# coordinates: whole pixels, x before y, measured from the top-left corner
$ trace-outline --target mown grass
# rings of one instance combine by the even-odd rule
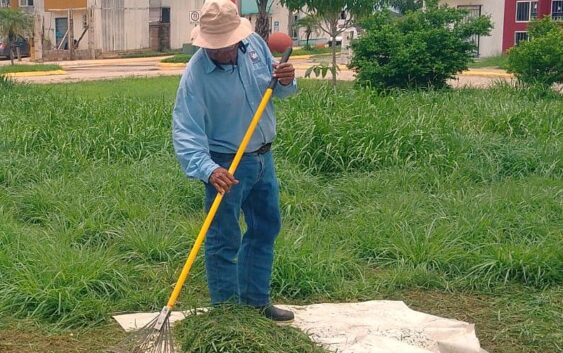
[[[63,70],[60,65],[52,64],[16,64],[14,65],[6,65],[0,66],[0,75],[3,74],[13,73],[26,72],[49,71]]]
[[[539,352],[559,350],[563,267],[563,242],[562,121],[563,101],[560,96],[504,87],[483,90],[395,93],[383,96],[342,84],[336,93],[319,82],[300,81],[301,93],[285,101],[277,101],[280,131],[275,146],[285,227],[278,241],[273,283],[273,300],[294,303],[375,299],[399,296],[407,299],[412,291],[488,297],[492,303],[484,315],[476,317],[477,328],[495,352]],[[6,84],[0,99],[0,218],[0,312],[13,320],[29,317],[57,328],[89,327],[107,321],[113,312],[158,310],[164,304],[203,218],[203,190],[199,182],[186,180],[175,161],[170,140],[170,116],[178,78],[157,78],[38,87]],[[205,275],[200,257],[178,305],[187,308],[207,305]],[[258,324],[253,330],[236,332],[235,337],[260,336],[271,331]],[[217,342],[235,347],[237,340],[218,335]],[[207,336],[189,337],[190,341],[201,338],[199,347],[206,347]],[[201,317],[197,327],[218,321]],[[284,341],[298,337],[275,331]],[[493,321],[496,310],[508,319]]]
[[[172,57],[166,58],[162,60],[161,61],[161,62],[166,63],[186,63],[190,60],[191,56],[192,55],[186,54],[177,54]]]
[[[331,48],[316,48],[312,47],[308,49],[301,47],[303,48],[296,48],[292,51],[292,55],[294,56],[309,55],[314,55],[327,54],[332,53],[332,52]],[[283,53],[274,52],[272,53],[276,56],[281,56]]]
[[[487,67],[503,69],[507,69],[508,61],[508,55],[500,55],[498,56],[475,59],[472,63],[468,64],[470,68],[482,68]]]
[[[164,56],[180,54],[180,50],[167,50],[163,51],[143,50],[145,51],[119,53],[119,57],[124,58],[132,58],[153,57]]]

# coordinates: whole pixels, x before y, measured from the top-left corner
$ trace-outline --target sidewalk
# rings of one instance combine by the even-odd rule
[[[44,64],[59,64],[64,71],[40,71],[29,73],[10,74],[10,76],[19,81],[33,83],[57,83],[115,79],[127,77],[150,77],[168,75],[181,75],[185,68],[186,64],[161,63],[161,60],[170,56],[108,59],[45,62]],[[497,80],[512,80],[514,76],[503,70],[494,68],[480,68],[478,69],[470,69],[459,74],[456,85],[462,82],[466,84],[475,81],[475,86],[484,87]],[[305,71],[317,63],[311,62],[309,55],[291,57],[293,64],[296,70],[296,77],[304,77]],[[345,65],[339,64],[338,80],[354,80],[355,73]],[[33,64],[28,61],[24,61],[20,64]]]

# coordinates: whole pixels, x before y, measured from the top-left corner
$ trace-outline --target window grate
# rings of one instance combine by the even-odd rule
[[[526,41],[529,39],[528,32],[515,32],[515,45],[517,45],[521,42]]]
[[[558,21],[563,21],[563,1],[552,1],[552,19]]]
[[[515,4],[517,5],[516,10],[516,22],[528,22],[537,18],[538,10],[538,1],[519,1]]]

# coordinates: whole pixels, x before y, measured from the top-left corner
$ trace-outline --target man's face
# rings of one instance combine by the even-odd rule
[[[235,64],[237,59],[238,43],[228,47],[217,49],[205,49],[209,57],[213,60],[220,64]]]

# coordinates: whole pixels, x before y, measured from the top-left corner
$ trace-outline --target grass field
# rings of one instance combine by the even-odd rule
[[[343,83],[336,92],[316,81],[300,81],[301,93],[285,101],[277,101],[279,132],[274,150],[280,182],[284,227],[276,246],[277,254],[273,279],[274,301],[294,304],[375,299],[403,299],[411,307],[438,315],[474,322],[483,347],[493,353],[561,352],[563,318],[563,100],[558,95],[503,87],[485,90],[395,93],[384,97]],[[178,77],[139,79],[47,86],[15,86],[0,80],[0,351],[34,353],[33,347],[51,346],[54,352],[96,352],[120,336],[110,317],[113,312],[159,310],[163,306],[203,219],[203,189],[200,183],[184,178],[173,155],[170,123]],[[183,308],[208,305],[202,258],[198,260],[178,305]],[[209,322],[186,323],[189,341],[202,343],[185,350],[194,353],[210,342],[201,337],[194,337],[188,326],[203,327]],[[280,336],[308,345],[296,331],[279,331]],[[215,332],[219,343],[229,346],[219,326]],[[256,319],[254,330],[270,330]],[[248,332],[236,332],[233,337],[243,337]]]
[[[161,62],[166,63],[186,63],[190,60],[191,56],[192,55],[184,54],[177,54],[172,57],[166,58],[162,60],[161,61]]]
[[[6,65],[0,66],[0,75],[5,74],[11,73],[28,72],[47,71],[51,71],[62,70],[62,67],[60,65],[50,64],[16,64],[14,65]]]
[[[476,59],[475,61],[469,64],[470,69],[471,68],[478,68],[489,67],[502,69],[506,69],[508,64],[508,56],[506,55],[501,55],[499,56],[480,58]]]

